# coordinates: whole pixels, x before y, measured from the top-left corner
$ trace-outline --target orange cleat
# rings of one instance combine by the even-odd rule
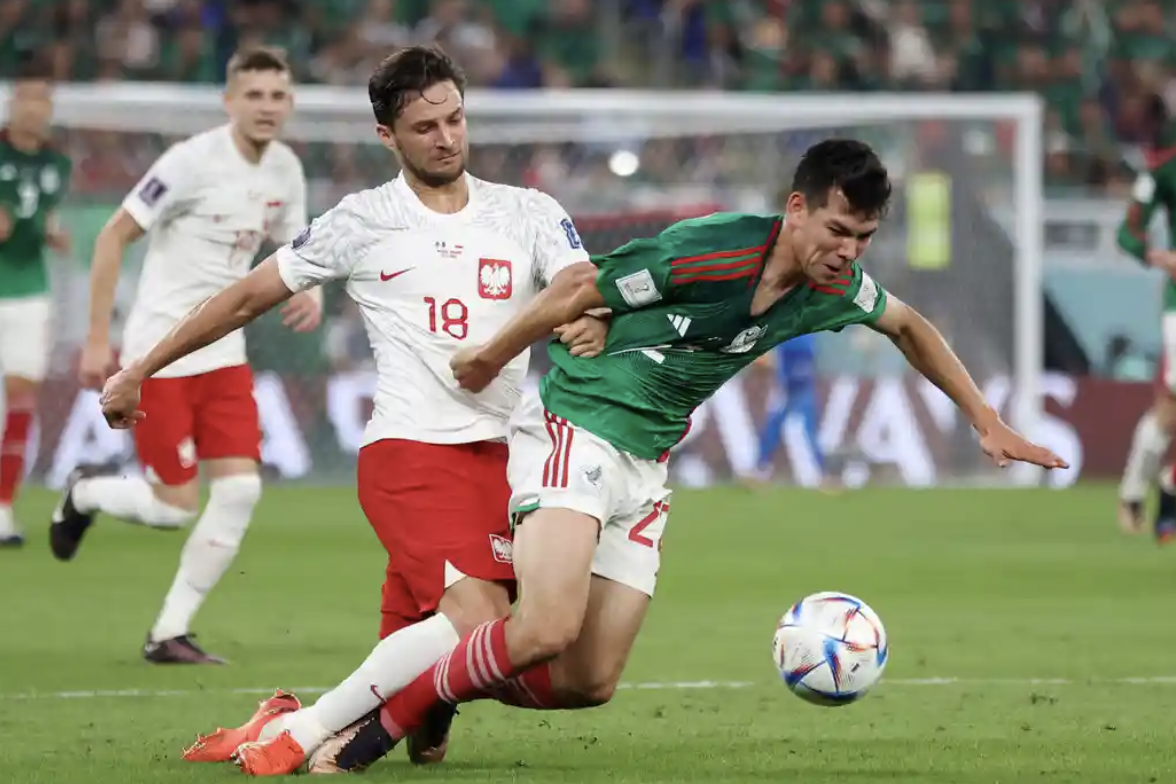
[[[276,689],[274,696],[262,701],[253,715],[247,723],[235,729],[220,728],[211,734],[198,737],[197,741],[183,752],[183,759],[192,762],[227,762],[232,760],[234,754],[241,745],[257,741],[264,727],[280,716],[301,709],[301,703],[295,695]]]
[[[272,739],[264,742],[248,742],[240,746],[234,755],[233,760],[245,775],[258,776],[272,776],[291,775],[298,772],[306,760],[306,753],[298,742],[288,732],[284,731]]]

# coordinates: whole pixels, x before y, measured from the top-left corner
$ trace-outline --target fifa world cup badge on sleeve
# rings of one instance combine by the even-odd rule
[[[166,184],[157,177],[152,176],[142,187],[139,192],[139,196],[143,203],[149,206],[154,206],[159,200],[167,192],[168,188]]]
[[[572,249],[579,249],[583,247],[582,241],[574,225],[570,219],[566,218],[561,221],[560,225],[566,234],[569,245]]]
[[[662,297],[655,284],[651,273],[646,269],[616,279],[616,285],[624,301],[631,307],[638,308],[659,301]]]
[[[292,249],[299,249],[310,239],[311,230],[309,226],[307,226],[295,237],[291,244]]]
[[[878,299],[878,289],[876,284],[869,275],[863,272],[861,283],[858,293],[854,297],[854,303],[864,311],[869,312],[873,311]]]

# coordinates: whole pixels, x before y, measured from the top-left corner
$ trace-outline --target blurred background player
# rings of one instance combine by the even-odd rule
[[[388,554],[381,604],[380,643],[352,677],[291,719],[288,725],[311,749],[381,703],[380,695],[398,691],[478,625],[508,612],[514,591],[506,439],[508,417],[516,406],[529,361],[522,355],[492,388],[476,396],[458,389],[448,365],[458,347],[490,337],[564,267],[589,259],[569,217],[556,201],[541,192],[479,180],[467,174],[468,147],[463,72],[437,48],[408,47],[387,58],[370,77],[369,92],[380,141],[396,155],[402,174],[382,186],[346,197],[240,283],[224,291],[107,385],[107,390],[128,377],[135,386],[143,377],[143,428],[152,424],[147,397],[162,356],[181,357],[302,291],[332,279],[346,280],[348,293],[362,311],[376,358],[377,380],[374,411],[366,429],[357,467],[359,503]],[[444,756],[453,708],[441,703],[408,746],[415,762],[437,762]],[[202,738],[184,756],[191,761],[225,761],[244,740],[257,740],[256,724]],[[280,694],[261,706],[268,719],[298,703]],[[571,344],[591,318],[561,330]],[[600,347],[605,330],[595,324]]]
[[[1170,122],[1164,100],[1156,94],[1147,100],[1151,145],[1145,150],[1147,169],[1137,177],[1131,192],[1131,202],[1118,232],[1120,248],[1169,276],[1164,285],[1161,344],[1162,353],[1154,403],[1137,423],[1120,485],[1118,514],[1120,525],[1126,533],[1141,532],[1144,522],[1144,503],[1148,490],[1156,481],[1176,428],[1176,250],[1148,246],[1148,227],[1157,208],[1164,208],[1170,237],[1176,239],[1176,124]],[[1168,487],[1161,486],[1161,502],[1155,518],[1154,530],[1158,541],[1164,542],[1176,537],[1176,496],[1172,495],[1169,481]]]
[[[28,57],[14,82],[8,106],[8,121],[0,137],[0,369],[4,382],[4,416],[0,441],[0,547],[22,546],[24,538],[11,508],[25,471],[25,457],[36,406],[38,389],[48,370],[51,347],[51,317],[50,276],[47,266],[46,249],[68,251],[68,240],[55,211],[70,185],[71,160],[51,145],[49,136],[53,104],[53,85],[48,71],[41,62]]]
[[[796,337],[781,344],[756,362],[773,373],[775,384],[769,400],[772,405],[759,435],[757,470],[760,477],[770,476],[772,461],[784,437],[786,425],[793,419],[799,420],[806,452],[803,456],[794,454],[793,472],[800,484],[807,486],[819,486],[830,489],[835,486],[833,480],[827,475],[824,451],[819,441],[819,405],[816,386],[816,335],[809,334]]]
[[[281,55],[261,48],[241,51],[229,61],[224,102],[230,122],[174,145],[152,166],[100,233],[95,245],[91,276],[89,332],[79,372],[83,385],[100,388],[113,366],[110,324],[120,266],[129,245],[148,233],[149,245],[136,297],[124,330],[121,362],[132,363],[205,298],[247,275],[265,239],[285,244],[306,226],[306,184],[301,164],[292,149],[276,139],[293,105],[290,69]],[[100,475],[85,466],[72,473],[51,524],[51,550],[59,560],[71,560],[95,515],[100,512],[155,528],[178,528],[194,518],[199,508],[198,470],[203,467],[209,480],[208,502],[184,546],[177,574],[143,650],[144,659],[158,663],[219,663],[223,660],[202,651],[189,634],[193,616],[235,557],[262,491],[259,469],[261,432],[243,333],[238,331],[165,369],[143,386],[145,422],[134,432],[136,451],[146,477]],[[316,329],[321,317],[321,298],[305,292],[287,305],[286,323],[299,332]]]

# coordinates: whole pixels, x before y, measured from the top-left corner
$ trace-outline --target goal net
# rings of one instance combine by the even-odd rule
[[[720,210],[771,211],[801,152],[815,141],[834,135],[858,137],[879,149],[896,182],[891,212],[863,264],[880,283],[933,319],[974,373],[994,406],[1032,433],[1041,410],[1037,382],[1041,366],[1041,112],[1037,99],[1025,96],[817,96],[589,91],[471,93],[468,97],[473,173],[483,178],[546,189],[571,212],[590,251],[603,252],[635,236],[650,236],[679,218]],[[57,341],[31,462],[35,476],[56,485],[78,460],[131,462],[130,439],[104,428],[93,395],[78,390],[72,376],[86,321],[86,269],[94,235],[131,185],[171,141],[224,122],[218,89],[184,85],[109,83],[60,87],[55,121],[75,162],[75,181],[64,215],[74,235],[74,263],[54,265]],[[889,342],[863,327],[817,337],[821,440],[833,470],[851,484],[867,481],[923,486],[939,482],[1017,482],[991,469],[978,452],[975,436],[943,395],[907,371],[901,356]],[[249,328],[251,362],[256,363],[266,463],[283,478],[323,482],[349,481],[374,385],[370,355],[358,316],[337,290],[329,292],[327,327],[312,337],[289,334],[271,317]],[[377,184],[395,174],[394,160],[376,141],[367,97],[360,89],[302,87],[285,137],[301,154],[310,181],[311,215],[330,207],[347,192]],[[695,426],[671,465],[675,482],[703,486],[754,473],[765,411],[779,402],[772,371],[755,367],[734,380],[696,414]],[[787,421],[770,475],[779,481],[809,484],[816,480],[813,458],[797,422]],[[124,314],[134,290],[137,255],[127,261],[117,307]],[[547,365],[540,350],[532,362],[536,374]]]

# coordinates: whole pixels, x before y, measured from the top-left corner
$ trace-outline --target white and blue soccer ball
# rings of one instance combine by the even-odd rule
[[[880,680],[888,660],[888,645],[886,632],[879,616],[862,599],[840,592],[822,592],[807,596],[792,606],[779,621],[773,640],[773,659],[785,685],[797,696],[811,703],[824,706],[842,706],[859,700]]]

